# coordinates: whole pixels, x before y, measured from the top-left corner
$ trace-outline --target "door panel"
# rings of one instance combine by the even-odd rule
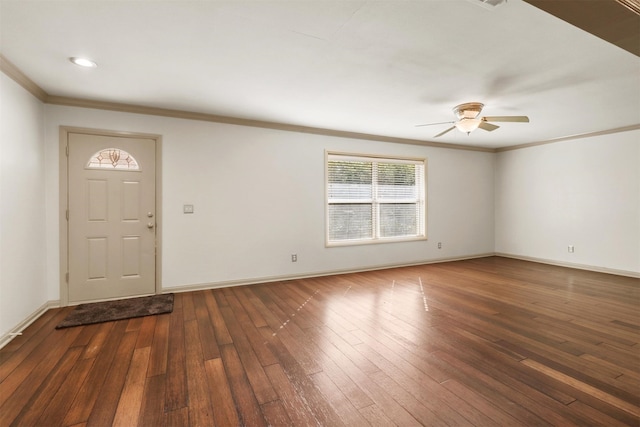
[[[108,262],[107,257],[108,240],[104,237],[100,237],[96,238],[87,238],[88,253],[87,256],[87,280],[103,280],[107,278],[107,266]]]
[[[141,275],[140,262],[141,240],[140,236],[127,236],[122,238],[122,273],[123,277],[132,277]]]
[[[155,293],[155,241],[156,237],[155,216],[155,141],[151,139],[68,133],[69,156],[68,165],[69,223],[69,302],[77,302],[127,297]],[[101,153],[91,161],[92,155]]]
[[[122,193],[122,221],[141,221],[139,199],[140,201],[140,182],[126,181],[122,183],[121,195]]]
[[[87,180],[88,190],[88,198],[87,203],[89,211],[88,220],[91,221],[106,221],[108,216],[107,213],[107,194],[108,184],[106,180]]]

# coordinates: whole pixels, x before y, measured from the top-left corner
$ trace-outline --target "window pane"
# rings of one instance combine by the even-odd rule
[[[372,165],[370,162],[348,161],[330,161],[328,164],[328,199],[372,200]]]
[[[377,172],[378,194],[378,199],[417,199],[416,184],[416,165],[412,164],[384,163],[379,163]]]
[[[414,203],[394,204],[389,204],[385,203],[380,205],[380,237],[416,236],[418,233],[418,215],[419,211],[418,204]]]
[[[371,239],[373,235],[372,208],[372,204],[331,204],[328,206],[329,224],[329,240]]]

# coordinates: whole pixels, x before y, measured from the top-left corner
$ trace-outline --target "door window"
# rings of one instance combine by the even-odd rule
[[[139,165],[135,158],[126,151],[118,148],[108,148],[96,152],[88,161],[86,165],[86,169],[111,169],[133,171],[140,170]]]

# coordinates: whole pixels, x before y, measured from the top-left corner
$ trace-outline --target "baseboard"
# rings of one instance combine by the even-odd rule
[[[10,342],[12,339],[21,334],[24,329],[25,329],[35,321],[41,316],[48,310],[52,308],[60,307],[60,300],[52,300],[46,302],[40,307],[30,315],[17,325],[8,332],[0,337],[0,349]]]
[[[302,275],[289,275],[273,276],[236,280],[204,283],[173,287],[163,288],[161,293],[167,293],[174,292],[178,293],[221,288],[266,283],[289,280],[293,280],[317,277],[364,272],[421,265],[458,261],[472,259],[489,257],[494,255],[494,253],[484,253],[459,257],[441,258],[427,260],[417,261],[410,263],[381,265],[365,267],[354,269],[337,270],[314,272],[306,273]]]
[[[604,273],[635,278],[640,278],[640,272],[629,271],[589,265],[564,262],[541,258],[520,255],[496,252],[494,255],[496,256],[540,263],[589,271]]]
[[[539,263],[571,268],[636,278],[640,278],[640,273],[632,271],[613,269],[595,266],[573,263],[562,262],[541,258],[498,252],[469,255],[460,257],[441,258],[418,261],[410,263],[381,265],[365,267],[355,269],[335,270],[308,273],[301,275],[285,275],[217,282],[196,284],[162,289],[162,293],[177,292],[186,292],[238,286],[308,278],[326,276],[355,273],[430,264],[450,262],[495,256],[510,258]],[[30,315],[8,332],[0,337],[0,350],[8,343],[47,311],[52,308],[60,307],[60,300],[52,300],[46,302]]]

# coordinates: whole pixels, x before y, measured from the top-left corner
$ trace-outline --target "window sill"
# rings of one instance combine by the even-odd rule
[[[329,241],[325,242],[325,247],[330,248],[336,247],[355,246],[378,244],[391,243],[401,243],[421,241],[426,241],[428,236],[413,236],[411,237],[398,237],[388,238],[366,239],[351,240],[335,241]]]

